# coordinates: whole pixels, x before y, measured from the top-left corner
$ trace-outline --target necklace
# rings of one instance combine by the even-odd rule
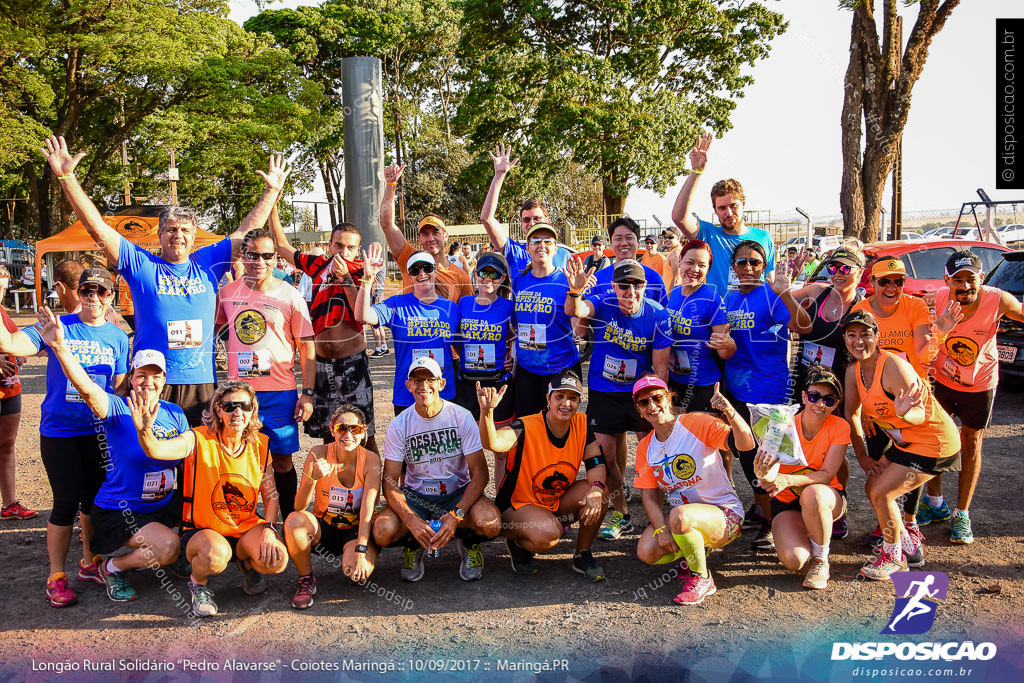
[[[219,432],[216,437],[217,442],[219,447],[228,457],[233,459],[238,457],[244,450],[245,446],[244,442],[240,444],[234,453],[228,450],[228,449],[221,440]]]

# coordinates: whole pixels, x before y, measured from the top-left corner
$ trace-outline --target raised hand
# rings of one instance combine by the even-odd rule
[[[315,457],[313,462],[311,471],[308,476],[315,481],[329,475],[333,470],[335,468],[322,457]]]
[[[391,164],[384,169],[384,179],[387,184],[395,184],[401,176],[406,167],[406,165]]]
[[[379,242],[370,243],[368,250],[363,250],[363,259],[364,281],[372,281],[379,272],[385,267],[385,263],[383,255],[383,247]]]
[[[707,153],[713,138],[713,133],[698,134],[697,142],[690,153],[690,162],[691,168],[695,171],[703,171],[707,162]]]
[[[148,431],[154,423],[160,406],[159,401],[153,401],[152,405],[148,406],[146,400],[137,389],[132,389],[131,393],[128,397],[127,402],[131,414],[137,431],[142,432]]]
[[[946,305],[942,313],[936,318],[935,323],[936,328],[944,335],[949,334],[956,325],[964,319],[961,305],[956,301],[951,299]]]
[[[511,152],[511,147],[502,143],[498,143],[493,152],[488,152],[493,162],[495,175],[505,174],[519,162],[519,157],[511,161],[509,159]]]
[[[64,340],[63,326],[61,322],[48,307],[44,306],[37,312],[37,318],[41,336],[48,346],[52,348],[63,344]]]
[[[731,420],[736,412],[731,404],[720,392],[720,383],[716,382],[714,386],[714,391],[709,403],[712,408],[718,411]],[[728,337],[727,333],[716,333],[723,334]]]
[[[789,290],[791,286],[793,273],[795,272],[795,268],[790,266],[788,259],[783,258],[777,265],[769,282],[771,289],[780,296]]]
[[[271,154],[267,172],[257,171],[266,184],[268,189],[273,191],[279,195],[291,170],[282,155],[275,155]]]
[[[44,147],[40,150],[46,158],[51,168],[58,177],[62,177],[72,174],[86,152],[82,151],[71,157],[64,136],[51,136],[44,141]]]
[[[894,409],[897,415],[902,418],[913,408],[922,404],[923,396],[920,382],[916,382],[908,391],[901,388],[898,392],[894,401]]]
[[[569,258],[563,271],[569,283],[571,289],[575,291],[580,291],[592,285],[592,282],[597,280],[593,277],[595,270],[594,266],[584,271],[584,265],[579,259],[573,258]]]
[[[476,389],[478,401],[482,413],[492,411],[500,403],[506,392],[508,385],[503,385],[499,390],[493,387],[481,387],[480,381],[476,381]]]

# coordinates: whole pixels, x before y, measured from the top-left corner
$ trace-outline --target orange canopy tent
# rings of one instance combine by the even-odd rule
[[[159,250],[160,244],[157,234],[159,213],[166,207],[162,206],[130,206],[104,214],[104,221],[131,242],[146,250]],[[43,302],[40,277],[43,258],[46,253],[61,251],[101,251],[99,247],[89,234],[81,219],[59,233],[36,243],[36,293],[38,302]],[[194,249],[198,249],[221,240],[225,237],[197,228]]]

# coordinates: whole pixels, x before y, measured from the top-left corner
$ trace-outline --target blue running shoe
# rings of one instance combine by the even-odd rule
[[[970,519],[967,512],[963,511],[958,511],[952,516],[951,525],[951,534],[950,541],[955,544],[968,544],[973,543],[974,539]]]
[[[952,514],[945,500],[940,506],[936,507],[929,504],[924,500],[921,500],[916,517],[916,520],[919,526],[924,526],[934,522],[939,522],[949,520]]]

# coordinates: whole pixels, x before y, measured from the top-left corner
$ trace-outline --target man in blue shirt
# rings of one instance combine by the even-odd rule
[[[160,215],[158,233],[161,249],[158,257],[131,243],[106,223],[74,175],[75,168],[86,152],[70,155],[64,137],[50,136],[43,151],[71,206],[97,244],[128,284],[135,304],[136,326],[135,349],[153,349],[165,354],[168,380],[161,399],[180,405],[192,427],[202,424],[202,411],[207,408],[215,390],[214,339],[214,320],[217,290],[222,277],[238,254],[245,234],[264,225],[289,173],[283,159],[272,155],[268,172],[258,172],[266,184],[263,196],[237,229],[222,241],[193,252],[199,217],[193,210],[176,206],[167,207]]]
[[[717,295],[724,298],[728,289],[738,289],[738,281],[730,266],[733,249],[740,241],[751,240],[759,242],[766,249],[765,275],[774,272],[776,258],[775,247],[771,237],[767,231],[748,227],[744,224],[744,208],[745,198],[742,186],[736,179],[727,179],[716,182],[711,191],[712,204],[721,225],[715,225],[698,219],[691,213],[694,192],[707,163],[707,152],[713,138],[711,134],[699,136],[697,143],[690,154],[691,171],[679,192],[672,210],[672,220],[683,233],[684,240],[699,239],[709,244],[712,251],[712,263],[706,279],[707,284],[714,287]]]

